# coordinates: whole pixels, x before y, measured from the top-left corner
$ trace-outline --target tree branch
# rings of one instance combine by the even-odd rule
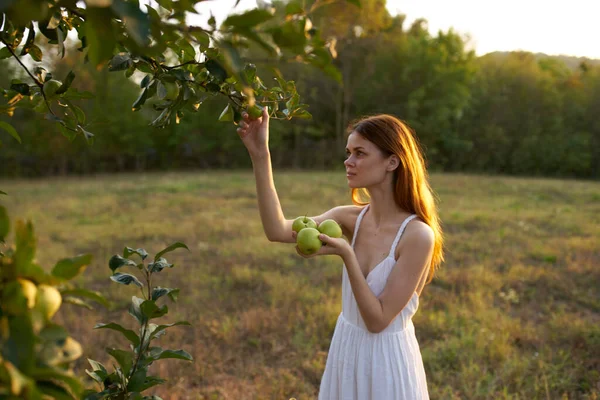
[[[67,7],[65,7],[68,11],[77,16],[83,20],[85,21],[86,19],[85,15],[84,15],[80,12],[74,9]]]
[[[192,64],[202,64],[194,60],[191,60],[184,63],[178,65],[172,66],[168,66],[161,64],[159,65],[163,68],[170,70],[187,65]]]
[[[42,89],[44,89],[43,88],[43,84],[37,79],[36,79],[28,69],[22,62],[20,59],[13,50],[12,47],[7,44],[4,40],[0,38],[0,42],[5,45],[11,54],[18,62],[27,73],[38,86]]]

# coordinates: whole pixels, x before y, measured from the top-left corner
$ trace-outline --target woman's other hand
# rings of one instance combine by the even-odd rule
[[[324,234],[320,234],[318,238],[323,244],[319,250],[315,253],[308,255],[301,252],[296,244],[296,250],[298,254],[304,258],[312,258],[317,256],[328,255],[337,255],[343,258],[348,255],[349,252],[353,251],[353,250],[348,242],[345,238],[333,238],[328,236]],[[296,240],[297,234],[294,230],[292,233],[293,238]]]

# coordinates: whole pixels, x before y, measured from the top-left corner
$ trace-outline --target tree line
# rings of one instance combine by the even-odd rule
[[[493,53],[478,57],[467,46],[466,39],[452,30],[433,33],[428,30],[426,20],[420,19],[407,26],[404,15],[390,16],[382,0],[362,1],[362,8],[335,2],[318,10],[311,21],[326,37],[334,37],[330,50],[337,54],[334,64],[341,79],[335,80],[329,72],[296,63],[279,63],[274,70],[256,45],[249,44],[241,53],[243,57],[254,61],[263,80],[274,79],[278,73],[295,82],[301,100],[313,116],[311,120],[272,121],[271,146],[275,168],[342,168],[345,151],[345,129],[354,118],[367,114],[390,113],[406,121],[415,131],[424,149],[429,167],[433,170],[596,179],[600,177],[600,124],[594,114],[600,107],[600,64],[595,60],[554,57],[525,52]],[[87,124],[95,133],[94,143],[90,145],[80,138],[66,139],[52,122],[32,117],[32,110],[19,110],[10,118],[2,117],[21,132],[22,144],[4,137],[0,155],[0,175],[12,177],[197,168],[248,168],[250,162],[231,122],[220,122],[216,117],[227,104],[226,98],[202,103],[196,113],[164,128],[149,126],[154,117],[150,110],[130,111],[140,92],[141,75],[135,74],[129,78],[84,64],[76,52],[67,52],[67,56],[53,61],[54,76],[65,76],[73,69],[78,77],[73,86],[96,93],[95,99],[82,99],[76,103],[86,112]],[[286,19],[286,2],[275,2],[276,18]],[[0,69],[19,73],[15,65],[3,59]],[[6,86],[9,74],[0,74],[0,86]]]

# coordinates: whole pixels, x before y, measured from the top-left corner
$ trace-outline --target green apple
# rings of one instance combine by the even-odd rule
[[[263,107],[257,104],[256,104],[251,107],[248,107],[247,111],[250,118],[251,119],[256,119],[260,118],[263,114]]]
[[[168,100],[173,100],[177,99],[180,90],[178,84],[174,82],[163,82],[164,87],[165,86],[167,94],[166,93],[165,99]]]
[[[332,219],[328,219],[323,221],[319,224],[318,229],[322,233],[333,238],[342,238],[342,229],[336,221]]]
[[[40,284],[37,289],[37,293],[35,306],[35,310],[39,312],[44,316],[46,320],[50,320],[54,314],[58,311],[62,302],[62,297],[59,291],[55,287],[43,284]]]
[[[312,218],[305,216],[300,216],[295,219],[292,225],[292,230],[298,233],[303,229],[306,228],[317,228],[317,224],[316,223]]]
[[[322,247],[322,243],[319,238],[320,232],[314,228],[311,227],[302,229],[298,233],[296,242],[299,250],[306,255],[310,255],[315,253]]]
[[[47,98],[51,99],[57,96],[55,93],[62,86],[62,82],[52,79],[44,83],[43,88],[44,93]]]

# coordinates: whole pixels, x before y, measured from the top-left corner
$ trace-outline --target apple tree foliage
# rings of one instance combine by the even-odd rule
[[[53,321],[53,317],[64,302],[90,308],[89,300],[108,307],[108,302],[100,293],[76,286],[70,281],[82,273],[92,261],[92,254],[84,254],[59,260],[48,273],[35,259],[37,245],[32,223],[17,220],[14,227],[14,244],[8,246],[3,244],[10,231],[10,221],[5,208],[0,205],[0,289],[0,399],[41,399],[47,396],[58,399],[78,398],[84,390],[84,383],[72,372],[72,365],[83,353],[81,345],[73,338],[63,326]]]
[[[252,46],[262,48],[268,60],[299,62],[314,65],[339,80],[339,72],[332,64],[335,42],[324,40],[311,22],[311,13],[330,1],[318,0],[305,10],[302,0],[293,0],[286,3],[284,20],[275,16],[274,8],[268,5],[228,16],[218,28],[214,16],[208,20],[208,28],[186,24],[188,15],[196,13],[194,6],[206,0],[158,0],[151,2],[136,0],[0,0],[0,59],[14,58],[27,73],[27,79],[13,79],[9,87],[1,89],[0,113],[12,115],[18,107],[33,109],[45,118],[56,122],[63,134],[71,139],[81,134],[88,139],[94,135],[87,130],[85,113],[73,100],[93,97],[93,93],[77,90],[71,86],[76,77],[72,71],[65,76],[55,76],[40,64],[51,50],[62,58],[67,51],[77,51],[85,53],[85,60],[100,69],[106,67],[110,71],[120,71],[130,78],[137,70],[142,74],[139,98],[131,105],[134,112],[146,106],[156,110],[151,126],[162,127],[181,120],[187,113],[192,113],[213,96],[225,96],[229,102],[218,118],[222,121],[239,122],[243,110],[258,114],[262,106],[269,106],[270,117],[278,119],[311,118],[306,106],[301,102],[294,81],[286,81],[275,68],[276,84],[272,85],[259,77],[254,63],[245,56],[245,51]],[[19,141],[19,135],[10,124],[0,121],[0,126]],[[77,47],[72,50],[67,38],[77,36]],[[360,5],[359,0],[347,0],[351,4]]]

